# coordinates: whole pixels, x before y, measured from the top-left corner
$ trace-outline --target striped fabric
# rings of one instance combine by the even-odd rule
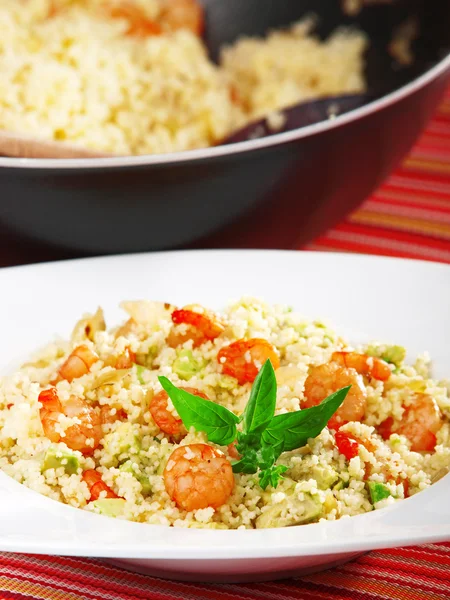
[[[420,547],[373,552],[341,567],[303,578],[271,583],[239,585],[201,585],[165,581],[116,569],[97,560],[0,554],[0,600],[282,600],[442,600],[450,598],[450,543]],[[343,223],[307,247],[323,251],[337,250],[419,258],[450,263],[450,92],[427,131],[406,161],[381,189]]]
[[[450,263],[450,89],[448,94],[427,130],[408,158],[381,188],[345,221],[306,247],[311,250],[332,251],[344,251],[413,258]]]
[[[5,553],[0,555],[0,600],[217,600],[448,600],[450,596],[450,544],[439,544],[407,549],[402,549],[373,552],[343,566],[307,577],[282,581],[254,584],[197,584],[166,581],[126,571],[105,565],[101,561],[75,558],[24,556]]]

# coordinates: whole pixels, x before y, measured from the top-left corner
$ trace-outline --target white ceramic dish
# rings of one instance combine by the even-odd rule
[[[400,343],[408,348],[410,357],[427,349],[433,357],[437,377],[450,376],[450,267],[431,263],[352,255],[265,251],[197,251],[134,255],[53,263],[0,270],[0,371],[4,373],[16,367],[27,354],[57,335],[69,335],[72,325],[83,312],[103,306],[109,323],[123,318],[117,304],[123,299],[150,298],[181,304],[196,301],[218,309],[229,300],[247,293],[262,297],[271,302],[289,303],[306,316],[328,318],[343,335],[357,342],[373,338]],[[250,581],[279,578],[328,567],[371,549],[450,540],[450,475],[426,491],[386,509],[338,521],[281,529],[241,531],[213,531],[172,529],[114,520],[69,507],[39,495],[0,473],[0,551],[89,556],[106,558],[120,565],[168,578],[203,581]]]

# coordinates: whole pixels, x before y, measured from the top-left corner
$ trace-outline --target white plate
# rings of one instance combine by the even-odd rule
[[[121,256],[54,263],[0,270],[0,367],[2,374],[14,368],[31,352],[57,335],[68,336],[74,323],[82,313],[103,305],[109,323],[124,318],[117,306],[121,300],[145,298],[166,301],[181,305],[195,301],[219,310],[229,300],[248,294],[262,297],[270,302],[291,304],[306,316],[329,319],[342,334],[356,342],[374,338],[407,346],[411,357],[427,349],[435,360],[436,377],[450,376],[450,267],[440,264],[352,255],[265,251],[194,251]],[[111,519],[66,506],[35,493],[0,472],[0,551],[24,552],[109,558],[127,567],[167,577],[203,581],[243,581],[271,579],[326,567],[372,549],[450,540],[450,475],[420,494],[386,509],[338,521],[281,529],[234,531],[187,530],[145,525]]]

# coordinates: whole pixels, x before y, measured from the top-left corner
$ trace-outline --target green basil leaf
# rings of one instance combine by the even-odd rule
[[[263,446],[258,450],[257,455],[258,465],[260,470],[270,469],[274,464],[279,455],[276,455],[275,449],[271,446]]]
[[[169,396],[184,425],[188,429],[192,427],[207,434],[209,441],[221,445],[227,445],[234,441],[236,437],[236,425],[238,421],[238,417],[233,413],[224,407],[211,401],[200,398],[176,387],[165,377],[158,377],[160,383]]]
[[[258,474],[260,487],[264,490],[270,485],[271,487],[276,488],[278,484],[283,477],[283,475],[289,468],[283,465],[279,465],[277,466],[273,466],[270,468],[260,471],[259,476]]]
[[[259,372],[253,383],[249,400],[245,408],[243,415],[243,432],[247,434],[258,434],[262,433],[272,420],[275,411],[276,401],[277,384],[274,370],[270,360],[267,360]]]
[[[257,472],[258,468],[258,463],[255,450],[247,452],[239,461],[233,463],[232,467],[233,473],[238,473],[253,474]]]
[[[256,450],[260,448],[261,443],[260,436],[255,434],[244,434],[238,431],[237,436],[236,450],[241,456],[245,455],[249,451]]]
[[[279,415],[274,417],[270,424],[262,434],[262,441],[263,445],[272,447],[276,449],[279,455],[283,452],[290,451],[306,445],[308,439],[316,437],[324,428],[329,420],[342,404],[346,397],[351,386],[348,386],[332,394],[318,405],[307,409]]]

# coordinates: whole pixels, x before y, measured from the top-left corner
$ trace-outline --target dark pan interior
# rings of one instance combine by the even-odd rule
[[[355,25],[367,33],[371,41],[371,45],[366,57],[366,74],[369,95],[380,96],[397,89],[426,71],[437,62],[450,52],[450,0],[395,0],[387,4],[383,3],[366,7],[357,15],[353,17],[347,15],[342,11],[341,0],[202,0],[207,10],[206,41],[213,59],[217,60],[222,46],[230,43],[243,35],[262,35],[271,29],[284,27],[310,14],[316,14],[319,18],[317,32],[321,38],[327,37],[336,27],[344,25]],[[413,65],[406,67],[399,66],[389,53],[388,47],[394,33],[399,26],[411,17],[417,19],[419,26],[419,36],[412,45],[415,61]]]

